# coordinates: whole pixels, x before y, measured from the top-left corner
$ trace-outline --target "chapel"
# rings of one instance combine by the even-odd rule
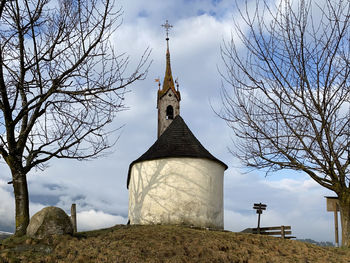
[[[203,146],[193,134],[180,115],[180,102],[181,98],[178,83],[174,82],[171,70],[168,31],[171,26],[167,21],[163,26],[166,30],[166,40],[167,44],[166,55],[166,68],[162,88],[159,81],[159,88],[157,92],[158,126],[158,139],[144,154],[130,164],[127,179],[127,187],[129,191],[129,208],[128,215],[130,224],[179,224],[218,229],[224,229],[223,204],[223,182],[224,172],[227,168],[226,164],[216,158],[207,150]]]

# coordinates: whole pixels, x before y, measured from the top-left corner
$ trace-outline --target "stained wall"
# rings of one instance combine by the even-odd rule
[[[225,167],[221,164],[211,160],[199,158],[165,158],[163,159],[145,161],[134,164],[131,169],[131,174],[129,186],[129,219],[131,224],[181,224],[220,229],[224,229],[223,214],[223,179]]]

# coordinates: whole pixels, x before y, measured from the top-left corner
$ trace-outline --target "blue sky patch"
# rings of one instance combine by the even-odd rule
[[[223,1],[221,0],[211,0],[211,3],[215,6],[216,6],[221,2]]]
[[[148,17],[149,16],[148,12],[144,9],[138,12],[138,17]]]
[[[197,15],[200,16],[205,14],[207,12],[202,9],[200,9],[197,11]]]

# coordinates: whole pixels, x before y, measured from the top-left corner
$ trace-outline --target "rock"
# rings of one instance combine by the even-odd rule
[[[45,208],[33,215],[27,228],[27,236],[34,238],[42,239],[49,236],[56,235],[73,234],[73,226],[69,216],[60,208],[51,206]]]
[[[253,228],[247,228],[242,231],[240,232],[243,233],[249,233],[253,234]]]

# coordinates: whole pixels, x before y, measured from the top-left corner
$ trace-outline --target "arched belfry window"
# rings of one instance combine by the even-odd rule
[[[174,117],[174,113],[173,108],[170,104],[168,107],[167,105],[166,114],[166,119],[173,119]]]

